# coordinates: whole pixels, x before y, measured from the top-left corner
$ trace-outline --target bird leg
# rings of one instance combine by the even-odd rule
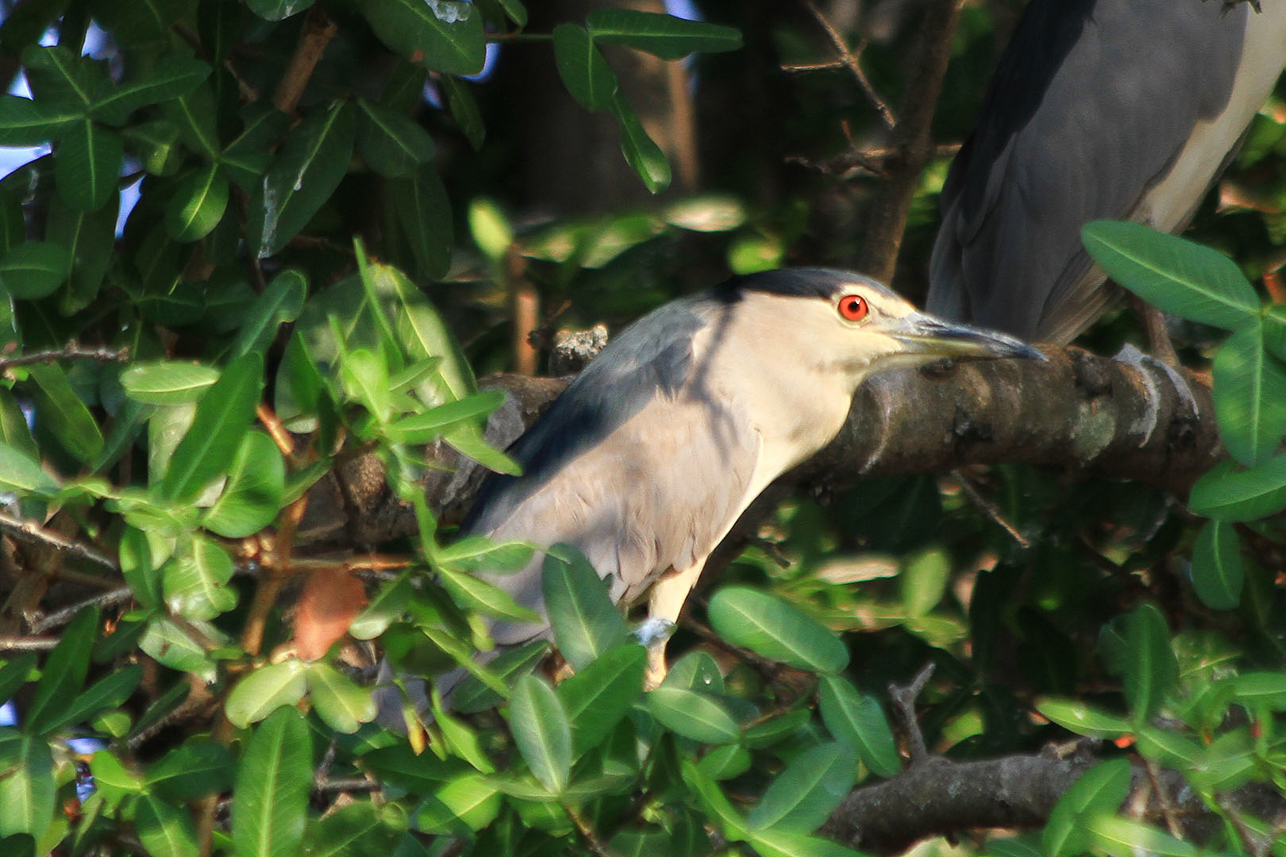
[[[700,561],[687,569],[669,569],[652,587],[649,594],[648,619],[643,628],[654,629],[661,622],[665,622],[670,629],[677,621],[687,598],[700,576],[704,563]],[[648,657],[644,685],[647,690],[656,689],[662,682],[669,670],[665,657],[665,650],[669,635],[657,635],[650,633],[652,639],[643,641],[648,648]]]

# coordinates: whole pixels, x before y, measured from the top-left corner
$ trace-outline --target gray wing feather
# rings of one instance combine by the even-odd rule
[[[1218,4],[1172,0],[1033,0],[1000,64],[976,128],[953,164],[942,198],[944,221],[933,251],[928,308],[933,311],[1030,338],[1053,335],[1069,340],[1099,312],[1107,299],[1080,243],[1080,226],[1095,218],[1130,218],[1147,190],[1162,176],[1184,146],[1197,121],[1217,116],[1227,102],[1240,58],[1246,10],[1240,7],[1221,19]]]

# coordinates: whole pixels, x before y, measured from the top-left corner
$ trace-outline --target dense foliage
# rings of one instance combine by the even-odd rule
[[[853,788],[897,777],[918,745],[958,760],[1036,751],[1075,735],[1111,740],[1080,750],[1102,761],[1070,789],[1041,830],[979,838],[973,851],[1010,854],[1199,854],[1179,813],[1118,812],[1132,784],[1175,771],[1209,819],[1204,848],[1285,855],[1283,826],[1235,799],[1248,787],[1286,796],[1286,643],[1280,582],[1286,485],[1286,327],[1273,267],[1282,243],[1281,105],[1260,116],[1224,190],[1230,214],[1201,210],[1198,233],[1240,260],[1117,223],[1088,226],[1086,244],[1118,281],[1200,327],[1184,356],[1213,369],[1216,408],[1229,457],[1182,501],[1150,488],[1006,466],[971,474],[864,481],[834,497],[794,496],[779,507],[676,634],[667,682],[643,693],[644,651],[582,557],[555,550],[543,576],[557,650],[571,677],[547,668],[544,643],[477,665],[482,614],[522,620],[530,612],[469,572],[522,565],[531,546],[454,539],[422,488],[443,444],[501,473],[515,466],[483,439],[483,420],[504,397],[478,388],[475,374],[504,368],[525,346],[505,322],[533,294],[572,322],[617,321],[724,274],[792,262],[843,264],[858,256],[855,224],[881,181],[854,153],[879,148],[885,128],[845,66],[805,70],[836,51],[807,7],[776,3],[698,3],[709,24],[596,3],[547,23],[515,0],[300,0],[60,0],[12,4],[0,30],[0,65],[31,91],[0,97],[0,146],[38,148],[31,161],[0,181],[0,582],[0,701],[15,700],[16,723],[0,727],[0,854],[703,854],[838,855],[855,852],[816,834]],[[541,171],[567,178],[598,164],[566,164],[531,143],[557,130],[523,111],[539,84],[506,69],[521,57],[556,69],[558,90],[612,130],[605,162],[629,177],[629,189],[593,186],[560,209],[535,191]],[[390,494],[416,525],[385,544],[311,526],[324,484],[365,455],[381,463]],[[936,125],[944,142],[964,135],[1013,4],[965,9]],[[888,2],[867,20],[835,25],[850,43],[870,37],[862,62],[874,87],[897,104],[922,13]],[[406,706],[396,730],[375,724],[375,652],[405,671],[427,676],[462,663],[473,674],[425,727]],[[702,177],[676,178],[678,158],[636,82],[681,67],[678,97],[695,81]],[[919,178],[897,284],[919,294],[945,155]],[[900,723],[890,723],[888,683],[908,684],[927,662],[937,667]],[[1092,344],[1111,347],[1134,334],[1124,312],[1091,333]],[[1241,269],[1268,283],[1266,308]]]

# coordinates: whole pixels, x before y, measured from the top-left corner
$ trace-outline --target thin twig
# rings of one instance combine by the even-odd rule
[[[902,686],[890,684],[888,689],[897,716],[908,738],[911,764],[914,765],[927,759],[929,755],[915,712],[915,707],[920,694],[935,671],[935,664],[929,661],[917,674],[909,685]]]
[[[280,111],[287,114],[293,113],[315,68],[329,43],[338,32],[338,27],[319,6],[314,6],[309,12],[289,65],[279,82],[273,98],[273,104]]]
[[[34,633],[40,634],[57,627],[61,627],[71,621],[80,610],[92,606],[113,606],[126,603],[132,599],[133,595],[132,590],[127,586],[116,588],[112,590],[60,609],[31,622],[31,628]]]
[[[0,650],[19,651],[46,651],[55,648],[60,641],[60,637],[34,637],[4,634],[0,634]]]
[[[860,66],[859,57],[865,46],[865,42],[860,42],[856,50],[850,51],[843,37],[813,2],[809,0],[806,5],[814,17],[826,32],[836,50],[840,63],[853,74],[861,89],[878,113],[886,128],[891,130],[896,124],[895,117],[887,104],[876,91]]]
[[[296,450],[296,445],[293,437],[272,409],[268,408],[264,403],[260,402],[256,407],[256,415],[282,454],[293,460]]]
[[[955,481],[972,504],[989,519],[1003,530],[1023,549],[1030,548],[1031,542],[1013,524],[1006,519],[998,507],[982,495],[963,474],[957,471]]]
[[[91,348],[81,346],[73,342],[59,349],[36,352],[13,357],[0,358],[0,373],[17,367],[35,364],[48,364],[65,360],[86,359],[102,362],[128,362],[130,355],[129,349]]]
[[[33,521],[25,520],[5,512],[0,512],[0,528],[20,539],[31,543],[47,546],[93,563],[119,574],[120,568],[114,561],[90,547],[40,525]]]

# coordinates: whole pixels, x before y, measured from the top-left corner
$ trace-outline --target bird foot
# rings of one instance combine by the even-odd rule
[[[666,619],[651,617],[643,622],[635,631],[635,635],[639,642],[647,648],[647,661],[644,678],[644,690],[651,691],[660,686],[668,673],[668,666],[665,656],[666,644],[675,627],[674,623]]]

